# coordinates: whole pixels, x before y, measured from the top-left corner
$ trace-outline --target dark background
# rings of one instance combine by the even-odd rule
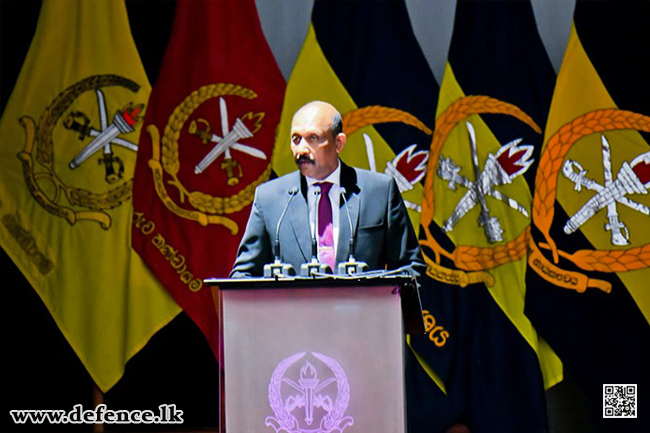
[[[93,431],[93,425],[15,425],[9,414],[10,409],[62,409],[68,411],[76,404],[82,404],[85,410],[93,407],[93,381],[59,330],[40,298],[3,250],[0,248],[0,291],[2,295],[2,327],[0,346],[0,432],[54,431],[67,432]],[[103,398],[110,410],[150,409],[157,411],[160,404],[175,404],[183,413],[184,425],[105,425],[105,431],[192,431],[216,430],[218,422],[218,365],[203,335],[186,314],[182,313],[156,334],[145,347],[128,362],[124,376]],[[18,76],[36,28],[41,2],[34,0],[0,0],[0,111],[4,109]],[[164,0],[125,0],[134,38],[150,82],[154,85],[170,33],[176,2]]]

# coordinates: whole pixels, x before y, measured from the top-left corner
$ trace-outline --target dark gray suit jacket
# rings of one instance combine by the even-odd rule
[[[346,198],[356,240],[355,259],[368,263],[370,270],[403,268],[416,278],[425,268],[416,236],[395,181],[390,176],[347,166],[341,162],[341,185],[346,191]],[[312,256],[310,227],[308,218],[307,187],[306,179],[297,171],[260,185],[257,189],[247,227],[240,244],[237,257],[230,275],[233,279],[249,276],[262,276],[264,264],[273,263],[274,255],[273,249],[278,220],[290,196],[289,191],[298,187],[298,192],[291,202],[280,228],[281,261],[291,264],[299,272],[301,264],[309,262]],[[340,200],[339,236],[336,259],[337,264],[348,260],[349,250],[350,228],[344,200]]]

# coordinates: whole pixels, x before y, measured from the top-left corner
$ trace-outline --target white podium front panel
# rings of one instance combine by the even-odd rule
[[[227,433],[287,432],[316,433],[336,431],[372,433],[405,432],[405,404],[403,370],[403,331],[399,296],[392,286],[354,288],[231,290],[222,291],[224,334],[225,412]]]

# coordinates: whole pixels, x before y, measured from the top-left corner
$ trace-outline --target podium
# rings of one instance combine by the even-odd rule
[[[220,279],[204,280],[212,289],[221,319],[223,376],[222,395],[222,427],[229,433],[267,432],[271,433],[380,432],[406,432],[404,376],[404,330],[425,332],[417,287],[411,278],[399,276],[379,278],[298,278]]]

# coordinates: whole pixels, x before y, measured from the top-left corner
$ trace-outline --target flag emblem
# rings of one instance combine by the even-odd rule
[[[195,174],[200,174],[211,164],[212,164],[219,155],[224,154],[224,161],[220,167],[227,170],[228,185],[236,185],[242,176],[242,171],[241,166],[236,160],[232,158],[231,149],[241,152],[260,159],[267,160],[265,153],[256,148],[238,143],[237,141],[242,139],[251,138],[261,127],[261,122],[264,117],[264,113],[256,113],[248,112],[241,118],[237,118],[231,130],[229,130],[228,113],[225,98],[219,97],[222,136],[210,133],[210,124],[207,120],[200,118],[193,120],[188,129],[189,132],[200,137],[203,143],[211,142],[216,144],[195,168]],[[253,131],[249,130],[242,119],[254,119],[254,127]],[[207,128],[203,130],[199,128],[199,122]]]
[[[463,167],[457,165],[451,158],[440,157],[437,173],[439,177],[449,182],[447,188],[455,190],[458,184],[467,188],[467,192],[458,203],[452,214],[445,222],[442,227],[445,232],[451,231],[459,220],[470,210],[480,203],[481,211],[478,221],[490,243],[503,241],[503,231],[497,217],[491,217],[485,196],[490,196],[504,202],[528,218],[528,212],[522,205],[498,191],[497,186],[511,183],[513,179],[525,172],[534,161],[530,158],[533,152],[533,145],[518,145],[523,140],[517,139],[503,146],[494,154],[489,153],[483,171],[479,170],[476,137],[474,129],[470,122],[466,122],[470,140],[470,146],[475,182],[470,181],[467,177],[459,174]]]
[[[63,126],[79,133],[79,139],[83,140],[87,137],[94,137],[91,142],[84,147],[82,151],[73,158],[69,165],[69,169],[75,169],[91,156],[103,148],[103,158],[99,159],[100,164],[104,163],[106,172],[105,181],[110,184],[123,178],[124,168],[123,160],[113,153],[111,145],[119,145],[137,153],[137,145],[118,136],[136,131],[134,127],[141,121],[141,115],[145,104],[134,106],[132,102],[116,112],[112,122],[109,126],[104,93],[101,89],[97,89],[96,93],[99,107],[101,131],[94,129],[90,124],[90,118],[82,111],[70,112],[63,122]],[[83,119],[83,124],[76,119]]]
[[[650,208],[626,197],[631,194],[647,194],[650,186],[650,151],[638,156],[629,164],[626,160],[619,171],[615,180],[613,180],[610,145],[605,135],[601,135],[604,177],[605,181],[603,185],[587,177],[588,170],[583,169],[579,162],[571,160],[566,160],[562,169],[562,174],[575,184],[575,190],[580,192],[583,185],[589,190],[596,191],[596,194],[567,221],[564,227],[565,234],[572,234],[582,225],[602,209],[607,208],[607,217],[608,221],[603,227],[610,232],[612,245],[630,245],[629,231],[624,222],[619,220],[617,205],[619,203],[646,215],[650,215]]]
[[[414,115],[399,109],[381,106],[369,106],[351,110],[343,116],[344,133],[349,136],[365,127],[388,122],[397,122],[412,126],[428,135],[432,135],[432,131]],[[429,152],[425,150],[416,150],[418,144],[411,144],[394,157],[392,161],[387,161],[384,173],[393,177],[397,183],[400,193],[410,191],[423,178],[426,171],[426,164],[428,160]],[[370,170],[377,172],[377,167],[373,143],[370,135],[363,133],[363,137]],[[421,211],[421,205],[404,199],[405,206],[417,212]]]
[[[232,125],[229,122],[228,106],[224,96],[237,96],[251,101],[259,96],[253,91],[235,84],[219,83],[203,86],[193,92],[178,106],[174,109],[168,120],[161,139],[156,125],[146,127],[152,139],[153,154],[149,163],[158,196],[169,210],[180,217],[196,221],[203,226],[210,224],[221,224],[230,230],[233,235],[238,234],[239,226],[234,220],[225,216],[239,211],[252,202],[255,188],[269,178],[271,170],[270,162],[257,179],[233,195],[226,197],[213,196],[201,191],[192,191],[180,180],[183,176],[179,156],[179,141],[189,146],[200,146],[211,145],[210,150],[202,153],[201,158],[194,165],[192,175],[199,177],[208,170],[219,169],[225,171],[228,186],[237,186],[244,173],[242,165],[235,157],[234,151],[243,156],[266,160],[270,160],[264,152],[250,144],[243,144],[244,140],[254,139],[255,135],[263,126],[264,112],[249,111],[237,117]],[[219,105],[219,113],[210,112],[211,118],[218,118],[221,129],[221,135],[215,134],[209,120],[203,115],[192,116],[203,103],[218,97]],[[166,183],[177,189],[180,204],[174,201],[167,190]],[[163,171],[172,178],[165,183]],[[186,140],[180,140],[181,134],[185,134]],[[186,199],[191,209],[184,206]],[[221,163],[215,164],[222,155]]]
[[[633,130],[650,132],[650,117],[628,111],[616,109],[602,109],[589,112],[564,125],[550,139],[540,159],[540,165],[536,179],[536,191],[533,203],[533,222],[547,241],[533,246],[533,253],[529,259],[532,267],[542,277],[553,284],[583,292],[589,287],[595,287],[609,293],[612,285],[606,281],[587,278],[584,274],[564,270],[556,266],[560,256],[586,271],[613,272],[623,272],[650,267],[650,244],[639,246],[633,245],[626,249],[604,249],[580,250],[570,254],[559,249],[550,234],[555,212],[554,205],[557,195],[559,172],[574,185],[574,189],[579,192],[584,188],[596,192],[564,225],[564,232],[571,235],[602,210],[607,210],[607,221],[603,227],[610,232],[610,243],[615,246],[631,245],[629,229],[619,218],[618,208],[620,204],[646,215],[650,214],[648,206],[638,202],[635,195],[646,195],[650,186],[650,151],[634,157],[631,162],[624,161],[614,178],[611,160],[610,142],[603,133],[612,131]],[[565,158],[572,146],[587,136],[600,133],[604,180],[603,185],[590,177],[579,161]],[[539,248],[550,250],[553,260],[553,264],[543,256]]]
[[[273,372],[268,388],[268,399],[275,416],[270,416],[265,419],[265,425],[272,428],[277,433],[299,433],[306,432],[317,433],[342,432],[354,423],[353,417],[345,414],[350,402],[350,386],[345,372],[337,360],[316,352],[301,352],[290,356],[280,362]]]
[[[90,191],[87,186],[83,188],[69,185],[62,179],[70,179],[69,175],[61,175],[62,167],[56,167],[54,153],[55,142],[60,136],[64,140],[69,139],[71,132],[77,134],[77,139],[87,144],[69,163],[67,169],[73,171],[102,149],[103,155],[97,160],[105,169],[105,181],[109,184],[115,184],[124,179],[124,161],[113,150],[114,145],[127,150],[136,151],[138,146],[122,136],[134,132],[141,120],[144,104],[130,101],[114,114],[112,123],[108,124],[108,113],[104,88],[123,87],[134,93],[138,93],[140,86],[136,82],[117,75],[94,75],[77,82],[61,92],[45,110],[38,122],[28,116],[23,116],[20,121],[25,130],[25,149],[17,155],[23,164],[23,174],[27,187],[38,204],[51,213],[65,219],[72,225],[79,220],[97,221],[103,229],[110,229],[112,219],[106,211],[120,205],[131,197],[133,184],[132,178],[118,184],[108,191],[99,193]],[[95,92],[99,111],[100,129],[94,128],[88,115],[75,107],[75,103],[84,92]],[[61,135],[58,130],[61,125],[69,133]],[[58,121],[65,115],[63,122]]]
[[[394,157],[393,161],[387,161],[386,166],[385,173],[394,177],[401,193],[413,189],[413,185],[420,181],[423,178],[426,171],[426,164],[428,160],[428,151],[423,150],[417,151],[417,144],[411,144]],[[418,211],[420,210],[418,205]]]
[[[479,170],[474,127],[467,119],[472,115],[486,113],[503,114],[515,117],[529,126],[538,133],[542,133],[540,127],[524,112],[516,106],[487,96],[468,96],[460,98],[453,103],[438,117],[430,149],[430,161],[428,166],[422,211],[422,227],[425,237],[420,242],[434,253],[433,259],[424,255],[428,266],[427,274],[438,281],[463,286],[481,281],[490,287],[494,282],[494,278],[484,271],[525,257],[530,229],[529,225],[504,243],[489,247],[459,245],[451,252],[444,249],[434,237],[429,226],[433,219],[435,202],[433,194],[433,183],[437,174],[439,179],[446,180],[448,189],[454,189],[459,185],[466,187],[467,191],[443,225],[443,230],[449,232],[466,213],[477,205],[481,207],[479,221],[490,244],[504,241],[503,231],[497,218],[491,215],[485,199],[487,195],[504,202],[527,218],[528,212],[523,205],[499,192],[495,187],[507,183],[526,172],[532,163],[533,146],[520,144],[521,140],[517,139],[501,147],[494,155],[490,154],[482,171]],[[452,160],[441,155],[442,150],[453,129],[464,121],[470,140],[474,178],[474,182],[459,174],[461,168]],[[452,259],[458,270],[453,270],[440,265],[442,257]]]

